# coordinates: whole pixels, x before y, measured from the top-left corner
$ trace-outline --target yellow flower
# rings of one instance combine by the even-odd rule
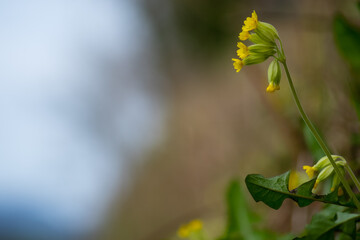
[[[314,174],[316,170],[314,167],[308,166],[304,165],[306,166],[303,166],[303,168],[306,172],[306,174],[310,177],[308,178],[313,178]]]
[[[239,49],[237,51],[237,55],[242,59],[246,58],[249,54],[249,51],[247,46],[241,42],[238,42],[237,46]]]
[[[250,35],[248,31],[242,31],[239,35],[239,39],[242,41],[244,41],[248,39],[249,39]]]
[[[192,221],[189,223],[189,224],[193,232],[194,231],[198,231],[202,229],[203,225],[202,221],[201,221],[197,219]]]
[[[182,225],[179,229],[178,232],[178,236],[181,238],[186,238],[190,236],[193,232],[196,232],[202,230],[203,224],[200,220],[197,219],[192,221],[187,224]]]
[[[253,30],[257,28],[258,20],[257,14],[256,14],[255,10],[254,10],[251,17],[247,17],[245,21],[244,22],[244,26],[242,28],[243,31],[249,31]]]
[[[178,232],[178,236],[181,238],[185,238],[189,236],[190,234],[189,228],[188,230],[186,227],[187,226],[183,226],[179,228]]]
[[[268,92],[273,92],[280,89],[280,86],[275,84],[274,82],[270,82],[266,90]]]
[[[240,59],[238,59],[232,58],[233,62],[234,61],[233,65],[235,70],[237,71],[235,72],[239,72],[242,68],[244,64],[243,63]]]

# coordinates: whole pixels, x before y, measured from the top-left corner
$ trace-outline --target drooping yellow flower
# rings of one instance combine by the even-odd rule
[[[186,238],[190,236],[193,232],[196,232],[202,230],[203,224],[201,220],[196,219],[186,224],[182,225],[179,229],[178,232],[178,236],[181,238]]]
[[[242,68],[244,64],[243,63],[240,59],[231,58],[233,59],[231,60],[234,61],[233,65],[235,70],[237,71],[235,72],[239,72]]]
[[[305,165],[304,167],[303,165],[303,169],[307,172],[305,173],[310,177],[308,178],[313,178],[314,174],[316,170],[314,167],[309,166]]]
[[[239,35],[239,39],[242,41],[244,41],[248,39],[249,39],[250,35],[251,34],[247,31],[242,31]]]
[[[280,86],[275,84],[274,82],[270,82],[266,90],[268,92],[273,92],[280,89]]]
[[[239,49],[237,50],[237,54],[241,59],[245,59],[249,54],[249,51],[247,46],[241,42],[238,42],[237,46]]]
[[[248,31],[246,32],[256,29],[258,22],[258,18],[256,13],[255,10],[254,10],[251,17],[247,17],[245,21],[244,22],[244,26],[242,28],[243,31]]]

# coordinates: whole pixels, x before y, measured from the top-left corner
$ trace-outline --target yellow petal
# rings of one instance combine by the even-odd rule
[[[239,39],[242,41],[244,41],[248,39],[249,39],[250,35],[248,31],[242,31],[239,35]]]
[[[252,19],[256,22],[258,22],[258,17],[255,11],[256,10],[253,10],[252,15]]]
[[[306,172],[306,174],[310,177],[308,178],[313,178],[315,171],[315,169],[313,167],[309,166],[305,166],[307,165],[303,166],[303,168]]]
[[[271,92],[271,93],[275,91],[280,89],[280,87],[279,86],[274,84],[274,82],[273,82],[269,83],[269,84],[266,90],[267,92]]]
[[[235,70],[238,72],[242,69],[243,65],[243,62],[239,59],[232,58],[232,61],[234,61],[233,65]]]

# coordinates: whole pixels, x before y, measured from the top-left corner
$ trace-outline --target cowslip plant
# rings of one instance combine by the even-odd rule
[[[299,207],[305,207],[316,201],[326,203],[324,209],[314,215],[311,221],[306,227],[302,235],[296,239],[309,240],[324,239],[360,239],[360,231],[357,226],[360,221],[360,202],[345,178],[347,172],[356,187],[360,192],[360,183],[344,157],[332,154],[324,141],[306,114],[300,102],[288,68],[282,42],[276,28],[270,24],[259,21],[257,14],[254,10],[250,17],[246,18],[240,34],[236,53],[239,58],[232,58],[236,72],[240,72],[245,66],[262,63],[271,58],[272,60],[268,67],[268,84],[265,91],[271,93],[280,90],[281,72],[283,67],[294,101],[307,128],[304,131],[305,140],[314,141],[319,145],[322,151],[321,156],[317,150],[311,149],[319,159],[313,166],[303,166],[303,172],[289,171],[278,176],[267,178],[257,174],[251,174],[246,177],[245,182],[250,193],[256,202],[261,201],[273,209],[279,209],[285,199],[290,199],[296,202]],[[253,227],[254,223],[248,208],[245,203],[237,182],[230,184],[228,199],[228,221],[225,233],[216,240],[267,239],[293,239],[292,235],[279,236]],[[354,29],[342,18],[338,16],[335,20],[335,38],[340,49],[345,57],[355,69],[359,70],[360,56],[355,54],[360,52],[360,29]],[[178,237],[193,240],[202,240],[207,239],[203,234],[202,225],[196,220],[179,228]],[[360,103],[356,101],[359,97],[353,93],[353,99],[358,114]],[[326,192],[318,190],[327,188],[325,182],[331,183]],[[338,40],[346,35],[344,42]],[[313,138],[308,137],[310,132]]]
[[[360,202],[351,188],[345,177],[345,173],[348,173],[358,190],[360,191],[360,184],[354,173],[344,158],[338,155],[332,155],[328,147],[306,114],[299,99],[287,65],[286,58],[282,42],[275,27],[270,24],[259,21],[255,10],[252,15],[245,20],[239,38],[237,54],[239,58],[233,58],[235,71],[239,72],[244,66],[248,65],[261,63],[269,58],[273,59],[269,65],[268,70],[268,84],[266,91],[272,93],[280,89],[281,71],[281,64],[285,72],[294,101],[305,124],[323,152],[325,156],[318,160],[316,164],[312,166],[302,166],[308,176],[308,180],[304,181],[299,179],[299,173],[290,171],[278,176],[271,178],[265,178],[261,175],[253,174],[247,176],[245,181],[248,189],[255,201],[262,201],[270,207],[276,209],[280,208],[284,200],[288,198],[298,203],[300,207],[306,206],[315,201],[319,201],[330,204],[344,206],[360,210]],[[324,210],[325,218],[320,211],[307,228],[308,234],[300,239],[334,239],[334,231],[340,231],[345,237],[350,236],[344,231],[341,232],[340,226],[345,226],[351,219],[354,223],[351,228],[352,231],[356,232],[355,222],[359,221],[359,214],[345,213],[339,210],[328,213],[329,210]],[[332,180],[330,190],[320,196],[318,193],[318,186],[329,179]],[[243,41],[248,41],[251,45],[246,45]],[[323,229],[332,229],[328,231]]]
[[[242,31],[239,35],[239,39],[242,41],[249,40],[254,44],[247,46],[242,42],[238,42],[237,46],[238,46],[237,54],[240,58],[238,59],[233,58],[235,71],[239,72],[243,66],[261,63],[270,57],[273,59],[268,68],[268,86],[266,89],[267,92],[275,92],[276,90],[280,90],[281,71],[280,64],[282,65],[285,71],[288,82],[296,105],[302,118],[321,148],[325,155],[324,159],[312,167],[304,166],[304,169],[309,173],[309,177],[312,177],[314,173],[320,171],[312,188],[316,188],[319,183],[331,176],[333,172],[335,173],[333,191],[341,183],[350,197],[354,205],[360,210],[360,202],[356,197],[349,184],[344,177],[344,173],[343,168],[349,171],[351,176],[352,171],[343,157],[339,156],[337,157],[342,159],[337,163],[327,146],[306,114],[301,104],[294,86],[287,64],[282,42],[276,29],[270,24],[259,21],[256,12],[253,11],[252,16],[247,18],[244,22],[244,26],[242,27]],[[358,181],[355,176],[352,176],[353,181],[358,185]],[[320,166],[321,162],[326,160],[326,166]]]

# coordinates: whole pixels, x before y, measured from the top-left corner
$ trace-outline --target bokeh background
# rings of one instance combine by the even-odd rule
[[[332,150],[354,161],[358,156],[358,145],[352,143],[352,136],[358,132],[359,124],[354,107],[348,96],[353,72],[341,56],[335,44],[333,30],[334,18],[341,12],[352,24],[360,26],[360,15],[355,1],[322,0],[318,1],[274,0],[239,1],[231,0],[80,0],[76,1],[64,0],[19,0],[15,1],[0,1],[0,177],[0,236],[18,239],[106,239],[139,240],[176,239],[176,229],[183,223],[195,218],[203,219],[209,236],[218,236],[223,230],[226,218],[224,192],[230,180],[236,178],[242,183],[247,174],[254,173],[273,176],[314,160],[304,137],[302,124],[290,94],[286,79],[282,78],[281,91],[271,94],[266,94],[268,62],[253,66],[246,66],[239,74],[234,71],[231,58],[236,56],[236,42],[244,20],[255,8],[261,21],[270,22],[277,28],[284,45],[289,67],[305,109],[327,140]],[[249,197],[249,205],[264,218],[264,226],[276,232],[301,232],[317,205],[299,209],[289,201],[278,211],[270,210],[261,203],[256,203]]]

